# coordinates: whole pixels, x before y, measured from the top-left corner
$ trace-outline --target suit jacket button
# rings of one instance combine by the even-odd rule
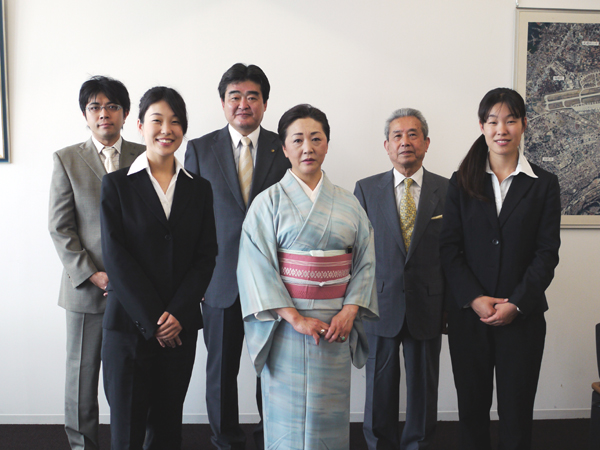
[[[165,235],[165,239],[167,240],[171,240],[172,236],[168,234],[169,235]]]
[[[497,245],[499,244],[499,240],[497,239],[493,239],[492,242],[493,245]]]
[[[143,327],[140,327],[140,331],[143,333],[147,332],[145,331],[147,330]]]

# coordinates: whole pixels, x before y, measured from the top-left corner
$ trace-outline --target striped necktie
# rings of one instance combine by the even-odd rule
[[[251,143],[251,139],[247,137],[241,137],[242,146],[240,154],[238,170],[238,177],[243,198],[245,204],[248,205],[253,173],[253,163],[250,149]]]
[[[400,209],[401,229],[406,250],[408,252],[410,245],[416,217],[416,207],[414,199],[410,192],[410,188],[414,180],[410,178],[405,178],[404,182],[405,186],[404,193],[400,203]]]

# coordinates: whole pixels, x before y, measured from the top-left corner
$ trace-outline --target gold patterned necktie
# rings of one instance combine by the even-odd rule
[[[243,198],[246,205],[248,205],[249,196],[253,173],[253,163],[250,149],[251,139],[247,137],[241,137],[242,146],[239,159],[238,172],[238,177]]]
[[[410,188],[414,180],[410,178],[405,178],[404,182],[405,186],[404,193],[400,203],[400,209],[401,229],[406,250],[408,252],[410,245],[416,217],[416,207],[414,199],[410,192]]]
[[[105,157],[105,161],[104,163],[106,170],[107,174],[113,172],[117,169],[114,163],[113,157],[114,159],[115,154],[118,154],[115,148],[113,147],[104,147],[102,151]]]

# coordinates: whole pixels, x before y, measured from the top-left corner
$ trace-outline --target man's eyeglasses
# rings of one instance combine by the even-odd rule
[[[122,109],[122,106],[117,104],[110,104],[106,105],[91,105],[86,108],[88,112],[93,113],[91,114],[96,114],[100,113],[102,109],[106,109],[106,111],[112,113],[117,112]]]

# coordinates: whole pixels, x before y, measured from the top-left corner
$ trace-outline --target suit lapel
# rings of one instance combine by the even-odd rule
[[[495,197],[492,185],[491,175],[486,173],[486,177],[484,185],[484,194],[486,198],[491,199],[488,201],[476,201],[477,204],[479,204],[483,211],[485,216],[487,217],[494,230],[499,230],[499,225],[498,216],[495,201]]]
[[[169,228],[166,216],[160,201],[145,169],[134,174],[127,176],[130,181],[133,188],[138,194],[153,214],[165,227]]]
[[[276,153],[280,144],[276,139],[271,139],[270,134],[269,136],[261,126],[261,131],[259,135],[258,145],[251,189],[250,197],[250,201],[263,190],[263,184],[275,158]]]
[[[535,179],[530,177],[523,173],[519,173],[512,181],[505,199],[502,205],[501,211],[498,220],[501,228],[515,208],[534,183]]]
[[[123,168],[128,167],[133,163],[137,156],[137,154],[133,151],[130,143],[124,140],[122,141],[121,152],[119,158],[119,168]]]
[[[239,183],[238,176],[232,149],[231,137],[228,130],[228,126],[225,126],[216,136],[211,148],[219,165],[225,179],[234,197],[243,211],[246,211],[246,206],[243,200]]]
[[[170,216],[168,221],[172,229],[181,217],[192,197],[192,189],[193,191],[192,181],[186,174],[180,171],[177,178],[174,196]]]
[[[106,170],[99,157],[98,151],[93,143],[91,138],[81,145],[78,151],[80,156],[100,180],[106,174]]]
[[[417,211],[417,215],[411,240],[411,244],[407,258],[408,261],[418,245],[419,241],[423,234],[433,215],[433,212],[440,200],[436,193],[438,186],[434,184],[429,172],[423,169],[423,178]]]
[[[391,231],[391,235],[393,236],[402,253],[406,258],[406,250],[402,235],[395,196],[393,170],[385,174],[378,186],[381,191],[380,195],[378,197],[378,202],[380,210],[384,217],[387,224]]]

